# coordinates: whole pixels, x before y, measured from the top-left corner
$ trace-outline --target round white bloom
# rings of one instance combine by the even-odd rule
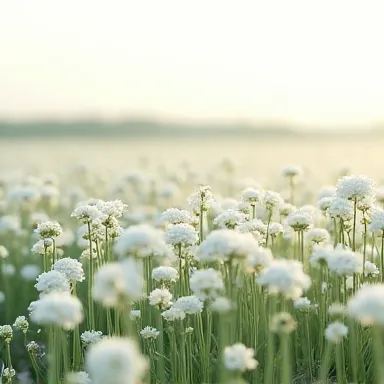
[[[327,230],[322,228],[312,228],[308,230],[308,231],[305,235],[307,242],[316,244],[323,243],[328,243],[330,240],[330,236]]]
[[[93,291],[92,293],[94,300],[101,302],[105,307],[115,307],[121,305],[123,300],[134,301],[142,298],[144,293],[144,283],[142,266],[132,259],[127,259],[121,262],[112,262],[104,265],[95,273],[94,280]]]
[[[102,340],[103,336],[102,332],[100,331],[96,331],[92,330],[90,331],[84,331],[81,335],[81,341],[85,347],[90,346],[88,345],[93,344]]]
[[[163,314],[161,314],[165,319],[165,320],[169,321],[169,322],[177,320],[181,320],[185,319],[186,315],[184,311],[179,308],[171,307],[171,308],[161,313]]]
[[[151,294],[148,297],[150,305],[155,306],[161,309],[167,308],[171,306],[172,304],[171,299],[172,301],[172,295],[169,291],[168,289],[160,289],[158,288],[149,293]]]
[[[220,292],[224,290],[224,284],[222,276],[220,272],[212,268],[199,270],[194,271],[190,278],[190,287],[195,296],[201,300],[204,301],[208,299],[215,298]]]
[[[376,233],[380,235],[383,235],[384,231],[384,209],[378,208],[376,208],[372,213],[370,217],[371,221],[369,225],[369,230],[374,233]]]
[[[250,187],[248,187],[241,192],[241,200],[250,204],[250,205],[254,205],[262,199],[263,195],[263,194],[260,190]]]
[[[324,265],[328,262],[328,257],[333,253],[334,249],[331,245],[315,245],[312,250],[312,253],[309,261],[312,266],[319,266]]]
[[[222,229],[227,228],[232,229],[234,228],[241,223],[245,222],[247,217],[243,212],[233,209],[228,209],[219,214],[213,221],[214,226],[215,226]]]
[[[0,245],[0,259],[4,259],[8,257],[9,255],[9,253],[5,246]]]
[[[380,274],[378,267],[373,263],[367,260],[365,261],[364,276],[368,277],[371,276],[376,276]]]
[[[327,197],[331,197],[335,195],[336,193],[336,188],[333,186],[323,186],[318,193],[317,198],[318,196],[318,200],[320,200],[323,198]]]
[[[323,197],[317,202],[317,206],[321,211],[326,212],[328,209],[333,199],[333,197],[329,196],[327,197]]]
[[[85,277],[82,265],[80,262],[74,259],[70,258],[63,258],[56,261],[53,266],[53,269],[62,273],[66,276],[68,280],[82,282],[85,278]]]
[[[77,219],[86,224],[87,223],[97,220],[101,220],[105,219],[105,215],[96,207],[98,206],[92,205],[87,204],[85,205],[81,205],[75,208],[76,209],[72,212],[71,217],[73,217]]]
[[[176,308],[181,310],[187,314],[192,314],[201,313],[203,309],[204,305],[204,304],[200,299],[193,295],[191,296],[187,296],[181,297],[173,304],[173,308]]]
[[[376,325],[384,326],[384,284],[378,284],[372,285],[368,284],[361,287],[353,298],[348,303],[348,312],[351,317],[359,321],[363,325],[367,326]]]
[[[252,269],[256,269],[263,268],[267,266],[272,262],[273,258],[272,251],[268,248],[262,247],[260,246],[256,248],[249,255],[247,261],[247,265]]]
[[[303,270],[303,266],[300,262],[293,260],[279,259],[275,260],[263,270],[257,280],[260,285],[269,287],[268,288],[270,294],[280,293],[287,298],[297,299],[302,296],[303,291],[307,290],[311,285],[311,279]]]
[[[357,201],[357,209],[363,212],[367,212],[372,210],[375,206],[375,198],[373,197],[367,197]]]
[[[141,224],[132,226],[125,230],[116,241],[114,248],[116,255],[121,258],[135,256],[140,258],[144,258],[156,255],[162,256],[158,253],[165,253],[168,249],[165,243],[164,237],[164,233],[160,230],[145,224]]]
[[[130,319],[132,320],[136,320],[141,318],[141,311],[139,310],[131,310],[130,313]]]
[[[275,314],[274,314],[271,320],[270,321],[270,330],[275,333],[282,334],[288,334],[294,331],[297,326],[297,322],[294,319],[290,313],[284,312],[279,312]]]
[[[157,329],[149,326],[147,326],[141,330],[140,333],[143,339],[157,339],[160,333]]]
[[[301,231],[306,230],[309,228],[313,225],[313,219],[309,213],[299,210],[292,212],[287,218],[287,224],[291,227],[296,231]]]
[[[296,309],[302,310],[306,310],[310,309],[311,305],[311,304],[310,300],[306,297],[301,297],[295,300],[294,300],[293,304]]]
[[[343,338],[347,336],[348,332],[348,327],[343,324],[343,323],[336,321],[328,325],[325,331],[325,338],[332,343],[337,344],[341,342]]]
[[[293,212],[297,210],[297,208],[291,204],[287,203],[285,203],[279,207],[279,210],[280,216],[285,217],[292,213]]]
[[[27,332],[29,328],[29,324],[28,321],[25,316],[18,316],[15,320],[13,327],[24,332],[25,333]]]
[[[8,368],[5,368],[2,374],[2,376],[7,382],[11,382],[12,378],[16,375],[16,371],[12,368],[6,367]]]
[[[194,227],[189,224],[183,223],[179,224],[176,224],[168,228],[165,233],[165,243],[173,245],[180,245],[185,246],[192,245],[196,243],[198,239],[198,235]]]
[[[291,165],[284,167],[282,170],[282,176],[287,177],[293,177],[298,176],[302,174],[302,168],[298,166],[292,165]]]
[[[1,326],[0,327],[0,339],[9,344],[13,337],[13,330],[11,326],[9,325],[3,325]]]
[[[257,219],[252,219],[254,220],[247,221],[239,224],[237,228],[238,231],[242,233],[251,233],[258,232],[263,235],[265,235],[267,231],[267,225],[262,222],[261,220]]]
[[[225,313],[229,312],[232,308],[232,304],[230,300],[228,298],[224,297],[217,297],[212,303],[211,302],[210,309],[215,312],[221,313]]]
[[[337,191],[337,196],[349,200],[354,200],[358,201],[368,197],[375,197],[375,185],[374,181],[370,178],[366,176],[343,176],[338,182],[336,187]]]
[[[283,226],[279,223],[272,222],[270,224],[268,232],[270,236],[276,236],[281,233],[284,233],[284,230]]]
[[[54,292],[43,296],[40,300],[31,303],[30,308],[31,310],[30,319],[34,322],[41,325],[52,325],[60,327],[66,330],[72,330],[83,321],[83,310],[81,302],[78,298],[66,293],[60,293]]]
[[[142,355],[136,343],[129,339],[121,338],[106,338],[95,344],[91,345],[86,356],[86,366],[90,374],[92,380],[92,384],[137,384],[144,375],[147,370],[148,366],[147,360]]]
[[[125,205],[121,200],[108,201],[104,201],[100,200],[96,203],[96,208],[103,214],[109,217],[119,218],[123,216],[124,211],[127,207],[126,203]]]
[[[266,209],[270,211],[274,209],[275,208],[280,209],[281,205],[282,207],[284,203],[284,201],[280,194],[276,192],[272,191],[265,191],[263,195],[263,203]]]
[[[336,248],[333,252],[331,252],[327,259],[328,266],[331,271],[339,275],[345,276],[352,275],[355,273],[362,273],[363,269],[363,255],[357,252],[354,252],[349,249]]]
[[[180,223],[192,224],[193,222],[192,216],[190,212],[185,210],[181,210],[177,208],[170,208],[168,209],[162,213],[161,218],[163,222],[170,224],[182,224]]]
[[[52,221],[49,221],[45,222],[39,223],[35,232],[39,234],[41,238],[55,238],[62,234],[62,229],[59,223]]]
[[[350,220],[353,216],[354,212],[353,211],[353,207],[350,201],[346,199],[338,197],[339,196],[334,196],[331,201],[327,210],[327,212],[331,218],[340,218],[344,220],[345,221]]]
[[[259,244],[250,233],[240,233],[236,231],[225,229],[212,231],[199,246],[196,253],[197,259],[203,262],[228,261],[235,259],[247,259],[254,251],[258,250]]]
[[[65,275],[58,271],[53,270],[46,272],[44,272],[37,277],[35,287],[40,293],[44,295],[53,292],[70,292],[70,286],[69,281]]]
[[[237,343],[233,345],[225,347],[223,352],[224,356],[224,364],[227,369],[231,371],[245,372],[245,371],[254,369],[258,366],[258,362],[254,358],[254,348],[248,348],[243,344]]]
[[[201,209],[205,211],[209,210],[210,208],[214,203],[214,201],[210,186],[206,185],[202,186],[201,186],[194,191],[188,198],[188,202],[191,207],[195,213],[199,214]]]
[[[83,371],[78,371],[80,372],[68,372],[65,377],[65,384],[91,384],[91,380],[88,373],[87,373]]]
[[[32,246],[31,251],[32,253],[41,255],[45,255],[45,253],[50,254],[53,252],[53,243],[51,239],[40,239]]]
[[[154,268],[152,271],[152,279],[159,282],[170,281],[174,282],[178,280],[179,276],[178,272],[175,268],[168,266],[159,266],[161,267]]]

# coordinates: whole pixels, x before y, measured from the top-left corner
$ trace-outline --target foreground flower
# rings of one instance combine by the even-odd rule
[[[82,265],[80,262],[74,259],[70,258],[62,258],[55,262],[53,266],[53,269],[60,272],[64,274],[68,280],[73,281],[82,282],[85,278],[85,277]]]
[[[48,294],[54,292],[70,292],[70,286],[69,281],[65,275],[59,271],[51,270],[51,271],[40,274],[36,280],[35,288],[43,295]]]
[[[150,305],[155,306],[160,309],[164,309],[170,307],[172,304],[171,299],[172,301],[172,294],[166,289],[159,289],[157,288],[151,292],[148,298],[149,300]]]
[[[225,347],[223,354],[224,354],[224,364],[226,368],[231,371],[244,372],[248,370],[256,369],[258,363],[256,359],[254,359],[254,348],[248,348],[243,344],[237,343],[233,345]]]
[[[144,375],[148,368],[147,360],[143,357],[136,343],[129,339],[125,338],[109,338],[101,341],[95,344],[91,345],[86,356],[86,366],[91,378],[93,384],[137,384]]]
[[[374,181],[370,178],[366,176],[345,176],[338,180],[337,187],[337,196],[349,200],[354,200],[359,201],[365,198],[373,198],[375,195],[375,185]]]
[[[332,251],[327,259],[328,266],[330,271],[334,272],[339,275],[343,276],[352,275],[355,273],[361,273],[363,270],[363,255],[357,252],[354,252],[348,249],[344,249],[339,247]]]
[[[330,324],[329,324],[325,331],[325,338],[332,343],[337,344],[341,342],[343,338],[347,336],[348,332],[348,327],[343,324],[343,323],[336,321]]]
[[[39,300],[31,303],[30,308],[31,312],[30,319],[34,322],[40,325],[51,325],[60,327],[66,330],[72,330],[83,321],[83,310],[81,302],[78,298],[65,293],[50,293],[45,295]]]

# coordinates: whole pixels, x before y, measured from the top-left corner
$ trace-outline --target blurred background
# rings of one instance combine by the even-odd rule
[[[300,164],[320,178],[345,167],[380,178],[384,130],[384,54],[382,47],[384,3],[377,1],[228,1],[224,0],[196,1],[96,1],[0,0],[0,165],[2,172],[18,169],[59,171],[79,164],[114,172],[125,172],[136,167],[170,167],[186,161],[197,169],[204,170],[223,160],[233,162],[240,172],[262,180],[286,164]]]

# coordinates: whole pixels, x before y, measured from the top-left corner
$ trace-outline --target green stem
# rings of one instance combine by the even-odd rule
[[[292,382],[292,374],[290,354],[291,354],[289,342],[290,335],[285,333],[281,335],[281,339],[282,361],[282,376],[281,380],[282,384],[291,384]]]

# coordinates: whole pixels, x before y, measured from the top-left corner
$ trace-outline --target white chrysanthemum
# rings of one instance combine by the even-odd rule
[[[196,297],[203,301],[213,298],[217,297],[218,294],[224,290],[224,284],[222,276],[220,272],[212,268],[207,269],[197,270],[190,276],[190,287],[192,291]]]
[[[254,348],[248,348],[243,344],[237,343],[233,345],[225,347],[223,352],[224,356],[224,364],[226,368],[231,371],[245,372],[245,371],[254,369],[258,366],[258,362],[254,358]]]
[[[103,337],[103,333],[100,331],[96,331],[92,330],[90,331],[84,331],[81,335],[81,341],[85,347],[90,346],[88,345],[93,344],[100,341]]]
[[[260,285],[268,287],[269,293],[273,294],[280,293],[287,298],[297,299],[302,296],[303,292],[311,287],[311,279],[303,270],[303,266],[300,262],[293,260],[279,259],[274,261],[263,270],[257,280]]]
[[[33,254],[44,255],[46,254],[44,253],[51,254],[53,251],[53,243],[51,239],[40,239],[32,246],[31,251]]]
[[[4,259],[8,257],[9,256],[9,252],[8,252],[7,248],[1,245],[0,246],[0,259]]]
[[[108,201],[104,201],[100,200],[96,203],[96,208],[103,214],[109,217],[119,218],[123,216],[124,211],[127,207],[126,203],[125,205],[121,200]]]
[[[262,247],[260,246],[256,248],[249,255],[247,261],[247,265],[252,269],[256,269],[263,268],[267,266],[272,262],[273,258],[272,251],[268,248]]]
[[[180,224],[176,224],[168,228],[165,233],[165,243],[176,246],[185,246],[192,245],[196,243],[198,239],[198,235],[194,227],[189,224],[183,223]]]
[[[191,207],[195,213],[199,214],[201,209],[204,211],[208,211],[213,204],[214,203],[214,199],[211,191],[211,187],[207,185],[203,186],[201,186],[196,189],[188,198],[188,202]]]
[[[62,273],[66,276],[68,280],[73,281],[82,282],[85,278],[83,268],[81,263],[75,259],[69,258],[63,258],[56,261],[53,266],[53,269]]]
[[[130,319],[133,320],[137,320],[141,318],[141,311],[139,310],[131,310],[130,313]]]
[[[297,208],[291,204],[287,203],[285,203],[279,207],[279,213],[281,217],[286,217],[293,212],[297,210]]]
[[[140,336],[141,335],[143,339],[157,339],[160,333],[157,329],[149,326],[145,326],[140,332]]]
[[[330,236],[327,230],[323,228],[312,228],[308,230],[308,231],[305,235],[306,241],[313,244],[328,243],[330,240]]]
[[[346,307],[342,304],[338,303],[334,303],[330,305],[328,309],[328,314],[331,316],[341,316],[345,315],[346,311]]]
[[[29,324],[28,321],[25,316],[18,316],[15,320],[14,324],[13,325],[14,328],[20,330],[24,333],[26,333],[27,332],[29,328]]]
[[[70,292],[70,286],[69,281],[65,275],[58,271],[53,270],[46,272],[44,272],[37,277],[35,287],[40,293],[44,295],[53,292]]]
[[[328,209],[333,199],[333,197],[332,197],[326,196],[328,197],[323,197],[317,202],[317,206],[321,211],[326,212]]]
[[[215,226],[222,229],[227,228],[232,229],[236,227],[238,225],[246,221],[247,216],[244,213],[234,209],[228,209],[219,214],[213,221],[214,226]]]
[[[224,297],[218,297],[211,303],[210,308],[211,310],[215,312],[221,313],[225,313],[229,312],[232,308],[233,307],[231,302],[228,298]]]
[[[258,243],[250,233],[240,233],[236,231],[225,229],[212,231],[200,245],[197,250],[196,255],[197,259],[203,262],[228,261],[231,260],[246,260],[253,252],[257,251],[259,246]]]
[[[203,309],[204,305],[204,304],[200,299],[193,295],[191,296],[187,296],[181,297],[173,304],[173,308],[177,308],[180,309],[187,314],[192,314],[201,313]]]
[[[348,327],[343,324],[343,323],[336,321],[328,325],[325,331],[325,338],[332,343],[337,344],[341,342],[343,338],[347,336],[348,332]]]
[[[112,262],[103,266],[95,273],[94,280],[93,290],[92,294],[95,301],[100,301],[105,307],[115,307],[121,305],[124,300],[129,301],[133,301],[141,299],[144,293],[144,283],[142,266],[133,259],[127,259],[121,262]]]
[[[170,307],[172,304],[172,295],[169,291],[168,289],[160,289],[158,288],[149,293],[151,294],[148,297],[150,305],[158,307],[160,309],[164,309]]]
[[[79,220],[85,224],[93,221],[98,220],[100,221],[104,219],[105,215],[98,209],[96,205],[93,205],[88,204],[84,205],[81,205],[75,208],[71,215],[71,217],[73,217]]]
[[[169,322],[177,320],[181,320],[185,319],[186,315],[184,311],[182,309],[178,308],[171,307],[171,308],[165,311],[161,314],[164,319]]]
[[[179,279],[179,275],[178,271],[174,268],[169,266],[159,266],[161,267],[154,268],[152,271],[152,279],[159,282],[165,282],[169,281],[174,282],[178,280]]]
[[[114,248],[116,255],[121,258],[135,256],[140,258],[144,258],[159,254],[159,252],[165,252],[167,248],[164,238],[164,233],[160,230],[145,224],[132,226],[125,230],[116,241]]]
[[[365,277],[376,276],[377,276],[381,273],[380,272],[377,266],[373,263],[367,260],[366,262],[365,260],[364,275]]]
[[[312,216],[308,213],[300,210],[299,210],[292,212],[287,218],[287,224],[291,227],[296,231],[303,231],[309,229],[313,224],[313,220]]]
[[[91,345],[86,355],[86,366],[92,380],[92,384],[137,384],[147,371],[148,365],[146,358],[142,355],[136,343],[130,339],[124,338],[106,338],[95,344]]]
[[[284,201],[280,194],[276,192],[272,191],[265,191],[263,195],[263,204],[267,210],[272,211],[274,208],[279,209],[284,203]]]
[[[348,303],[348,312],[351,317],[359,321],[363,325],[367,326],[376,325],[384,326],[384,284],[368,284],[362,286],[355,295]]]
[[[328,266],[331,271],[339,275],[344,276],[352,275],[355,273],[362,273],[363,269],[363,255],[357,252],[354,252],[349,249],[345,249],[338,247],[331,253],[327,259]]]
[[[43,296],[40,300],[31,303],[30,308],[31,312],[30,319],[34,322],[41,325],[51,325],[60,327],[66,330],[72,330],[83,321],[83,310],[81,302],[78,298],[67,293],[58,293],[54,292]]]
[[[312,250],[312,253],[309,260],[311,265],[314,266],[319,266],[326,265],[328,258],[332,253],[335,249],[330,245],[315,245]]]
[[[65,384],[91,384],[91,380],[88,373],[83,371],[76,372],[70,371],[72,372],[68,372],[65,377]]]
[[[13,330],[11,326],[9,325],[4,325],[0,326],[0,340],[1,340],[9,344],[13,337]]]
[[[374,233],[381,235],[383,235],[384,231],[384,209],[379,208],[375,208],[370,216],[371,222],[369,225],[369,230]]]
[[[350,220],[353,216],[353,207],[350,201],[346,199],[338,197],[339,196],[334,196],[330,202],[327,212],[331,218],[340,218],[344,220],[345,221]]]
[[[271,222],[273,223],[270,223],[268,232],[270,236],[276,236],[281,233],[284,233],[284,229],[282,225],[281,224],[276,222]]]
[[[374,181],[370,178],[366,176],[343,176],[338,182],[336,187],[337,191],[337,196],[349,200],[354,200],[358,201],[367,198],[375,196],[375,185]]]
[[[290,166],[287,166],[282,169],[282,176],[291,178],[297,176],[301,175],[302,173],[303,172],[301,167],[293,165],[288,165]]]
[[[164,223],[171,224],[182,224],[180,223],[192,224],[193,222],[192,216],[190,212],[185,210],[181,210],[177,208],[170,208],[168,209],[162,213],[161,218]]]
[[[294,300],[293,304],[296,309],[303,310],[307,310],[311,307],[311,303],[309,299],[306,297],[301,297],[295,300]]]
[[[55,238],[61,235],[62,231],[62,229],[59,223],[52,221],[46,221],[48,222],[43,222],[38,224],[37,229],[34,231],[42,238]]]
[[[263,194],[260,190],[250,187],[248,187],[241,192],[241,200],[250,204],[250,205],[254,205],[262,199],[263,195]]]

